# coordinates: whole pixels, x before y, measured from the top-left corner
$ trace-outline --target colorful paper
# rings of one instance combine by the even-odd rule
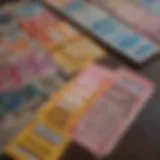
[[[60,92],[56,97],[49,102],[46,106],[42,108],[38,115],[40,121],[42,121],[49,126],[54,129],[55,128],[64,132],[66,132],[76,120],[80,118],[81,114],[86,111],[87,108],[91,106],[88,104],[90,104],[104,86],[109,86],[112,80],[112,76],[114,76],[114,74],[108,69],[95,65],[90,65],[84,69],[82,73],[81,73],[74,79],[63,89]],[[94,76],[97,75],[96,77]]]
[[[72,136],[73,140],[86,148],[94,154],[99,157],[103,156],[110,153],[112,151],[116,144],[120,139],[131,123],[142,109],[144,105],[148,99],[151,95],[153,90],[153,86],[152,83],[125,69],[119,71],[117,78],[116,76],[109,88],[104,88],[99,97],[95,98],[90,105],[90,109],[82,115],[82,118],[74,126],[71,131]]]
[[[19,159],[42,159],[47,160],[51,159],[54,160],[58,160],[61,156],[65,150],[67,148],[70,141],[69,137],[66,135],[58,131],[59,130],[52,129],[47,126],[42,122],[35,121],[29,125],[23,132],[19,134],[19,136],[6,148],[5,153],[6,153],[14,158]]]

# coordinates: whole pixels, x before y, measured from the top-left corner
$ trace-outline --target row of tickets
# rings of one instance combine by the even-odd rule
[[[128,24],[142,34],[148,37],[153,40],[159,44],[160,38],[159,32],[160,28],[160,20],[159,22],[160,14],[160,2],[156,0],[151,1],[143,0],[132,1],[128,0],[105,0],[101,1],[93,1],[96,2],[102,7],[113,14],[119,19],[124,22]]]
[[[72,141],[78,143],[96,156],[101,157],[110,153],[121,138],[125,132],[142,109],[147,101],[152,95],[154,88],[153,84],[148,80],[136,74],[132,71],[124,67],[116,70],[94,63],[90,63],[83,68],[75,78],[74,78],[41,108],[37,115],[23,131],[5,148],[4,153],[18,160],[28,160],[32,159],[35,160],[39,159],[48,160],[55,160],[59,159]]]
[[[47,100],[50,95],[55,93],[67,82],[70,75],[65,73],[58,65],[46,56],[46,54],[41,54],[44,52],[33,52],[30,54],[28,54],[23,57],[18,58],[14,64],[3,67],[0,68],[1,75],[0,80],[0,129],[2,134],[0,138],[0,151],[20,130],[24,128],[25,124],[33,118],[35,114],[40,108],[42,103]]]
[[[99,7],[98,7],[89,1],[75,0],[70,1],[66,0],[44,0],[45,3],[49,6],[59,11],[79,25],[84,28],[88,31],[93,34],[102,41],[107,44],[108,44],[117,50],[122,56],[126,57],[132,61],[136,64],[141,64],[145,62],[158,53],[159,49],[158,44],[149,39],[144,35],[143,35],[126,25],[125,23],[121,22],[113,15]],[[124,16],[129,16],[131,15],[125,13]],[[128,19],[132,20],[132,17]],[[135,16],[138,17],[140,16]]]
[[[27,38],[24,35],[24,34],[31,39],[34,43],[32,43],[32,48],[36,48],[38,47],[42,49],[50,55],[56,63],[60,64],[65,71],[65,67],[68,72],[73,72],[85,64],[88,61],[96,59],[101,59],[104,55],[104,51],[93,41],[81,33],[75,28],[66,21],[61,19],[54,14],[50,12],[41,4],[28,3],[24,5],[13,10],[13,14],[14,14],[23,33],[20,33],[20,31],[15,32],[15,29],[9,36],[10,42],[13,38],[13,40],[9,46],[7,43],[7,47],[12,45],[13,48],[8,48],[8,50],[14,53],[24,52],[25,48],[30,48],[26,45],[22,44],[25,40],[25,44],[29,43]],[[6,38],[5,32],[3,32],[3,33]],[[10,38],[12,34],[12,39]],[[18,47],[21,46],[21,48]]]
[[[0,91],[7,91],[8,89],[12,89],[18,85],[20,86],[28,82],[36,77],[47,74],[50,75],[54,73],[57,67],[56,64],[59,66],[59,70],[66,72],[66,74],[74,72],[80,68],[85,64],[90,61],[97,59],[101,59],[104,55],[105,51],[89,38],[82,34],[80,32],[65,21],[59,18],[55,15],[51,13],[47,10],[40,4],[29,3],[22,6],[12,9],[12,14],[16,16],[14,19],[17,23],[15,22],[6,29],[6,24],[0,28],[1,38],[0,54],[4,59],[0,61],[0,65],[4,67],[0,71],[2,73],[7,72],[6,77],[2,77],[0,80]],[[28,9],[32,9],[31,11]]]
[[[94,60],[103,58],[105,54],[105,51],[89,38],[82,34],[68,23],[50,12],[41,4],[37,2],[29,2],[6,7],[4,11],[12,16],[12,18],[9,22],[0,25],[0,43],[1,41],[0,50],[0,75],[4,75],[0,77],[0,130],[3,132],[0,138],[0,150],[4,148],[14,136],[16,136],[21,129],[33,118],[35,114],[42,106],[41,104],[48,100],[50,96],[55,94],[59,89],[63,87],[74,74],[76,72],[86,64]]]

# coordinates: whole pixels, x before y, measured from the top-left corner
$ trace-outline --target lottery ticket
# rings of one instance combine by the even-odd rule
[[[60,8],[58,8],[60,11],[64,13],[68,16],[73,20],[81,25],[82,23],[84,28],[92,33],[105,43],[109,44],[117,50],[118,50],[120,54],[126,57],[136,64],[141,64],[145,62],[151,57],[155,56],[158,52],[159,48],[158,45],[150,40],[149,41],[146,37],[130,28],[126,25],[117,20],[114,16],[111,16],[106,12],[102,9],[96,7],[92,4],[84,1],[75,0],[73,1],[68,3]],[[123,20],[124,19],[131,21],[131,23],[135,23],[137,26],[138,29],[138,21],[145,16],[146,12],[147,11],[139,9],[137,14],[141,16],[136,16],[132,14],[133,10],[135,12],[138,8],[128,2],[129,3],[125,3],[125,6],[121,5],[118,6],[119,10],[116,11],[120,17],[121,14]],[[96,16],[84,20],[93,12],[97,13]],[[141,56],[140,51],[139,53],[140,48],[145,48],[143,56]],[[130,14],[126,14],[126,12],[130,12]],[[149,44],[150,47],[145,47]],[[58,59],[63,59],[59,57],[58,57]],[[66,64],[69,66],[72,64]],[[54,5],[55,4],[51,4],[51,6]],[[129,17],[131,16],[132,18]],[[123,38],[120,37],[122,36]]]
[[[52,55],[56,62],[65,70],[69,73],[70,73],[74,72],[82,67],[87,63],[93,60],[97,60],[102,58],[104,55],[104,50],[91,40],[89,38],[81,36],[80,36],[75,39],[75,41],[73,41],[66,43],[61,50],[57,51],[55,51]]]
[[[0,79],[0,90],[1,92],[4,91],[12,90],[16,88],[18,88],[39,78],[42,76],[49,75],[55,75],[57,69],[56,65],[53,60],[51,60],[45,52],[36,50],[31,50],[33,51],[26,51],[27,53],[22,56],[19,57],[12,61],[14,62],[10,64],[2,67],[0,69],[0,74],[4,76],[1,76]]]
[[[159,47],[153,42],[141,35],[125,26],[126,25],[121,25],[117,20],[112,17],[108,16],[108,17],[94,24],[91,28],[92,31],[101,39],[105,42],[110,44],[112,46],[119,50],[121,54],[127,57],[134,62],[138,64],[140,64],[146,61],[151,57],[157,54],[158,52]],[[135,50],[138,50],[139,48],[142,44],[146,46],[148,44],[150,44],[152,46],[148,51],[147,49],[141,58],[140,53],[140,51],[138,55]]]
[[[134,3],[129,2],[127,3],[121,4],[116,10],[115,12],[118,18],[119,18],[123,21],[134,26],[136,30],[137,30],[142,34],[144,34],[150,38],[151,38],[151,34],[160,26],[160,23],[157,16],[152,13],[148,12],[147,8],[144,8]]]
[[[134,3],[123,3],[123,4],[119,6],[115,12],[116,14],[121,20],[130,24],[134,24],[132,25],[138,24],[143,18],[144,20],[145,15],[147,14],[147,10],[143,9],[143,8],[138,6]]]
[[[61,21],[63,20],[59,21],[59,23],[57,23],[57,26],[60,30],[63,36],[66,41],[68,40],[72,40],[77,37],[78,37],[80,33],[79,32],[77,29],[65,21]]]
[[[34,117],[34,115],[36,112],[41,106],[41,104],[46,98],[45,94],[38,88],[33,84],[30,84],[13,91],[1,94],[0,99],[0,128],[2,135],[1,133],[0,144],[0,150],[9,143],[9,142],[28,122],[29,121]]]
[[[34,121],[29,125],[29,126],[25,128],[23,132],[21,132],[17,138],[6,148],[5,153],[16,159],[35,159],[33,160],[40,159],[47,160],[51,159],[54,160],[58,160],[68,146],[70,140],[68,136],[57,130],[49,128],[49,127],[42,122]]]
[[[72,13],[71,16],[72,17],[75,19],[76,19],[77,22],[81,24],[80,25],[87,27],[91,25],[100,19],[102,19],[106,17],[106,14],[100,9],[91,4],[85,4],[82,8]]]
[[[59,94],[44,107],[40,111],[38,115],[38,119],[46,124],[52,128],[56,128],[64,132],[65,132],[70,128],[71,124],[75,122],[87,108],[96,95],[99,94],[100,90],[102,89],[103,85],[108,86],[109,86],[112,80],[112,76],[114,76],[114,73],[109,69],[104,68],[100,66],[92,64],[88,66],[74,79],[64,88],[59,92]]]
[[[31,80],[39,77],[40,76],[52,74],[52,75],[56,73],[56,66],[52,60],[51,61],[49,57],[45,52],[41,51],[36,51],[32,50],[34,51],[29,51],[31,52],[21,57],[17,60],[19,62],[15,62],[15,66],[19,69],[19,74],[21,74],[24,83]]]
[[[111,11],[114,16],[124,23],[124,21],[127,25],[131,25],[132,28],[142,35],[146,36],[147,37],[156,44],[157,43],[156,34],[156,29],[157,31],[160,25],[158,18],[159,16],[159,11],[158,13],[159,5],[160,3],[157,1],[148,1],[144,0],[140,1],[136,1],[136,4],[134,1],[124,0],[112,0],[110,1],[103,1],[100,6],[104,9],[107,14]]]
[[[85,147],[90,151],[97,156],[103,156],[110,153],[113,149],[124,133],[135,118],[142,109],[147,101],[150,97],[153,91],[153,84],[149,81],[137,75],[126,69],[122,69],[118,71],[117,76],[113,81],[109,88],[106,89],[104,85],[104,89],[99,96],[93,101],[89,110],[83,114],[81,118],[75,125],[71,130],[72,137],[76,142]]]
[[[26,58],[22,59],[21,60],[22,64],[18,63],[19,67],[21,71],[25,70],[27,72],[23,75],[27,76],[27,74],[33,78],[32,74],[36,74],[37,73],[41,75],[40,76],[36,75],[35,76],[34,80],[32,80],[33,84],[28,84],[31,81],[25,81],[28,85],[24,85],[24,81],[23,83],[22,87],[13,85],[15,86],[14,87],[20,88],[15,90],[15,88],[11,91],[5,92],[1,90],[0,101],[0,130],[2,130],[2,135],[3,135],[0,139],[0,149],[2,149],[12,138],[12,137],[16,136],[19,131],[33,118],[38,110],[40,109],[42,105],[41,105],[50,95],[50,93],[53,97],[55,93],[63,86],[66,81],[66,77],[71,75],[66,75],[66,73],[63,73],[59,67],[54,64],[50,65],[48,60],[46,61],[45,57],[43,57],[39,56],[37,60],[38,61],[32,61],[29,63],[22,60],[26,60]],[[28,74],[30,70],[31,71],[31,69],[35,69],[36,73]],[[41,68],[45,66],[49,65],[48,66],[48,70],[47,68]],[[31,60],[34,60],[33,57],[31,57]],[[7,73],[5,72],[4,76]],[[22,66],[23,63],[23,68]],[[8,88],[8,83],[7,86]]]
[[[39,34],[36,38],[37,43],[45,49],[46,51],[50,52],[56,49],[62,45],[67,41],[73,39],[75,39],[73,38],[79,35],[78,31],[66,22],[64,21],[60,21],[55,24],[47,27],[43,29],[46,29],[40,33]]]

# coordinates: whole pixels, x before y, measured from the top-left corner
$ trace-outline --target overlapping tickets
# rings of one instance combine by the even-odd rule
[[[49,159],[59,158],[59,154],[60,156],[68,146],[69,142],[74,141],[78,143],[90,151],[95,155],[99,157],[109,154],[133,121],[140,112],[151,95],[153,91],[153,84],[149,81],[145,79],[125,68],[115,71],[109,68],[94,64],[88,64],[84,69],[52,99],[43,106],[28,128],[21,132],[19,136],[7,147],[5,151],[7,154],[20,159],[39,158],[48,160]],[[56,157],[51,158],[53,153]],[[68,140],[64,140],[66,136]]]
[[[21,132],[17,138],[6,148],[4,152],[10,156],[16,159],[34,159],[38,158],[46,160],[51,159],[57,159],[64,151],[68,146],[68,142],[72,141],[67,131],[77,119],[79,119],[82,114],[86,111],[90,104],[93,100],[101,91],[103,86],[109,86],[112,80],[112,72],[110,69],[106,69],[102,67],[93,64],[88,66],[80,73],[68,84],[57,94],[57,96],[52,99],[43,106],[36,117],[33,120],[29,126]]]
[[[2,149],[24,126],[26,124],[33,118],[37,110],[41,109],[41,105],[51,94],[55,94],[66,82],[73,72],[75,72],[81,68],[87,63],[96,59],[101,59],[104,55],[104,51],[98,45],[88,38],[80,35],[78,31],[64,21],[57,20],[55,27],[53,24],[55,16],[43,9],[36,11],[32,8],[33,13],[28,15],[26,11],[20,14],[19,7],[16,7],[17,21],[20,21],[21,30],[16,23],[9,29],[8,27],[3,33],[2,44],[4,44],[1,49],[1,54],[3,54],[7,61],[1,63],[0,73],[5,76],[0,78],[0,89],[1,93],[0,98],[0,130],[3,130],[3,136],[0,140],[0,149]],[[50,32],[53,37],[52,41],[46,41],[44,35],[48,38]],[[44,19],[40,17],[50,17],[49,21],[43,21]],[[31,22],[27,27],[27,20],[33,20],[34,26]],[[23,16],[26,22],[23,26]],[[32,26],[34,30],[30,30],[29,26]],[[58,41],[53,43],[55,37]],[[39,45],[41,41],[42,45]],[[39,19],[37,19],[39,15]]]
[[[77,29],[73,27],[66,21],[60,19],[55,15],[51,13],[44,8],[40,7],[42,8],[36,12],[31,16],[29,16],[23,19],[21,17],[19,20],[22,28],[29,36],[33,38],[37,44],[37,45],[42,47],[44,50],[52,55],[54,61],[55,61],[65,70],[70,73],[74,72],[88,62],[93,60],[100,59],[104,56],[104,52],[102,48],[98,46],[95,42],[88,38],[84,35],[80,33]]]
[[[56,70],[56,65],[48,56],[45,52],[37,50],[33,50],[31,51],[27,51],[27,53],[17,58],[13,59],[12,63],[0,68],[0,74],[3,75],[0,79],[0,90],[1,92],[5,92],[9,90],[13,90],[15,88],[19,88],[19,87],[31,82],[40,77],[47,75],[51,75],[55,74]]]
[[[103,58],[105,54],[105,51],[92,40],[86,37],[81,35],[82,36],[77,37],[77,39],[68,42],[60,49],[52,53],[54,54],[52,54],[53,60],[54,60],[68,73],[72,73],[81,68],[89,62],[96,60],[99,60]]]
[[[134,73],[126,68],[123,68],[119,70],[118,69],[116,77],[111,85],[107,88],[103,87],[103,91],[94,99],[90,105],[89,109],[82,115],[81,119],[76,122],[75,123],[70,131],[73,140],[82,146],[86,148],[92,153],[98,157],[106,156],[112,152],[115,147],[126,131],[145,106],[147,101],[151,96],[154,90],[153,85],[151,82]]]
[[[8,92],[1,92],[0,97],[0,128],[1,132],[0,145],[0,150],[2,150],[9,142],[10,144],[11,139],[16,136],[33,117],[37,110],[41,107],[41,103],[42,103],[47,99],[47,95],[45,95],[43,91],[34,84],[28,84],[18,89]]]
[[[2,131],[2,135],[0,139],[0,150],[3,149],[14,136],[18,134],[20,130],[24,128],[24,127],[35,115],[37,111],[41,108],[44,101],[48,100],[51,94],[55,94],[67,81],[67,79],[70,75],[63,72],[60,67],[55,64],[49,65],[49,61],[46,61],[46,63],[42,63],[46,60],[44,55],[43,57],[43,61],[39,61],[38,66],[32,58],[29,64],[25,55],[25,61],[21,60],[22,64],[18,63],[15,65],[20,65],[18,66],[16,72],[12,72],[18,74],[16,75],[8,71],[10,74],[10,78],[6,76],[6,81],[2,81],[1,85],[0,100],[0,130]],[[12,75],[18,76],[21,81],[17,81],[17,78]],[[47,66],[49,67],[47,70]],[[36,72],[32,71],[35,70]],[[15,70],[10,70],[13,71]]]
[[[41,122],[34,121],[30,123],[28,127],[25,128],[23,132],[20,133],[20,134],[13,143],[11,143],[5,151],[5,153],[14,159],[25,160],[33,159],[34,160],[38,159],[49,160],[58,160],[68,145],[70,139],[67,135],[60,132],[56,129],[52,129],[42,122]]]
[[[117,17],[124,22],[132,26],[133,27],[142,34],[143,34],[153,40],[158,42],[159,45],[159,34],[160,24],[159,20],[160,12],[159,13],[160,6],[160,2],[159,2],[156,0],[151,1],[141,0],[140,1],[138,0],[135,1],[131,0],[103,0],[105,1],[101,1],[101,6],[106,9],[106,10],[111,12]]]
[[[63,44],[64,43],[68,41],[76,38],[79,34],[78,30],[73,27],[65,21],[61,19],[54,14],[50,12],[43,6],[37,4],[38,9],[39,8],[37,12],[36,7],[33,7],[32,10],[32,16],[30,12],[28,17],[22,14],[18,19],[20,24],[20,25],[25,32],[31,37],[43,48],[48,52],[51,52],[56,49],[62,46]],[[25,14],[27,11],[27,5],[25,6],[24,4],[24,7],[26,10]],[[17,9],[21,14],[21,8]],[[32,5],[32,3],[30,4],[29,2],[28,6]]]
[[[93,34],[95,35],[101,40],[107,44],[109,44],[117,50],[120,51],[119,53],[137,64],[141,64],[145,62],[158,53],[159,49],[158,45],[151,40],[149,39],[145,36],[135,31],[134,29],[130,28],[125,24],[119,21],[113,16],[109,14],[101,8],[97,7],[93,4],[89,3],[85,1],[78,0],[70,1],[62,1],[48,0],[43,1],[48,5],[49,5],[66,15],[69,19],[70,18]],[[130,14],[124,14],[127,16]]]

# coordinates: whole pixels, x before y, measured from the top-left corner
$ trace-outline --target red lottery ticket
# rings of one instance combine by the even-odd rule
[[[108,88],[103,90],[100,96],[95,99],[90,108],[87,112],[83,114],[81,120],[72,128],[71,133],[74,141],[85,147],[91,151],[91,152],[99,157],[103,156],[110,153],[122,136],[131,123],[135,118],[137,114],[141,111],[145,103],[151,95],[153,90],[153,86],[152,83],[133,73],[125,69],[121,69],[118,73],[112,85]]]

